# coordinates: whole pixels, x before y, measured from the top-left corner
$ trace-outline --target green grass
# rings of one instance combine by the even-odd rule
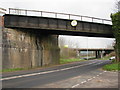
[[[106,65],[102,68],[105,70],[110,71],[119,71],[120,69],[120,63],[114,63]]]
[[[105,57],[97,59],[98,60],[110,60],[108,59],[112,56],[105,56]]]
[[[26,70],[35,69],[33,68],[15,68],[13,69],[6,69],[0,70],[0,72],[12,72],[17,71]],[[84,61],[86,60],[81,60],[77,58],[78,59],[60,59],[60,64],[64,64],[77,61]],[[34,67],[37,68],[42,68],[51,67],[49,66],[45,66],[41,67]]]
[[[64,64],[77,61],[84,61],[86,60],[81,60],[78,58],[74,59],[60,59],[60,64]]]
[[[23,68],[16,68],[12,69],[6,69],[0,70],[0,72],[11,72],[15,71],[26,70]]]

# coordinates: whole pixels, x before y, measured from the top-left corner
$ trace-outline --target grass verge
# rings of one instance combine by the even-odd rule
[[[120,61],[119,63],[115,63],[109,64],[104,66],[103,69],[109,71],[120,71]]]
[[[80,61],[84,61],[86,60],[81,60],[78,58],[74,58],[76,59],[60,59],[60,64],[64,64],[73,62]]]
[[[6,69],[0,70],[0,72],[11,72],[15,71],[26,70],[23,68],[16,68],[12,69]]]
[[[98,60],[109,60],[111,56],[105,56],[105,57],[97,59]]]
[[[32,68],[18,68],[10,69],[6,69],[0,70],[0,72],[11,72],[24,70],[28,70],[40,68],[38,69],[43,68],[51,67],[51,65],[49,66],[38,67]],[[60,64],[65,64],[78,61],[84,61],[86,60],[81,60],[78,58],[76,59],[60,59]],[[52,64],[52,66],[53,66],[53,65]]]

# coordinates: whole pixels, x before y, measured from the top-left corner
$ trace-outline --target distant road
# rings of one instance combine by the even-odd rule
[[[100,68],[104,65],[110,63],[110,61],[106,60],[88,60],[90,61],[78,62],[77,62],[70,64],[59,66],[57,66],[45,69],[40,69],[40,70],[38,69],[26,71],[22,71],[11,73],[5,73],[3,74],[3,78],[0,80],[2,80],[3,88],[23,88],[42,87],[43,85],[52,83],[56,82],[70,78],[76,77],[81,75],[81,76],[85,74],[89,74],[90,71],[94,71]]]

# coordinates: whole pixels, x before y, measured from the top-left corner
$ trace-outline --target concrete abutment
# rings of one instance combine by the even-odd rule
[[[40,67],[48,65],[59,64],[59,60],[60,54],[59,55],[60,50],[58,46],[58,35],[55,35],[45,34],[40,31],[36,31],[27,29],[18,29],[4,28],[3,26],[2,33],[2,41],[1,45],[2,49],[2,67],[3,69],[18,68],[29,68]]]

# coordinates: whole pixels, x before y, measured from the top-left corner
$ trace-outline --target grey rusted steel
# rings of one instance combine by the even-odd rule
[[[65,19],[51,18],[45,17],[29,16],[20,15],[16,15],[6,14],[5,16],[4,14],[5,22],[5,27],[12,28],[23,28],[27,29],[27,28],[31,29],[40,30],[43,32],[48,33],[59,35],[77,35],[82,36],[99,37],[104,37],[113,38],[112,27],[112,25],[97,23],[81,21],[77,21],[78,24],[75,27],[71,26],[71,21],[73,20]]]

